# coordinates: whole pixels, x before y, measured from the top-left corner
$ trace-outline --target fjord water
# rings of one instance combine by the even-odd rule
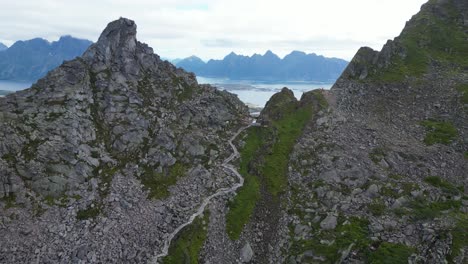
[[[303,82],[264,82],[245,80],[235,80],[216,78],[197,77],[198,82],[201,84],[210,84],[219,88],[219,89],[226,90],[237,95],[241,101],[249,105],[259,107],[263,107],[272,95],[280,91],[283,87],[287,87],[293,91],[295,96],[299,99],[302,95],[305,92],[316,89],[330,89],[333,84],[329,83]],[[23,90],[30,87],[33,84],[29,82],[23,82],[0,80],[0,96],[8,92],[4,91],[14,91]]]
[[[312,90],[319,89],[330,89],[333,84],[331,83],[303,82],[264,82],[245,80],[234,80],[218,78],[210,78],[197,76],[197,81],[201,84],[210,84],[219,88],[219,89],[226,90],[237,95],[241,101],[249,105],[259,107],[263,107],[273,94],[279,92],[283,87],[287,87],[294,92],[295,97],[299,99],[302,95],[302,93]]]
[[[28,82],[21,82],[4,80],[0,80],[0,90],[0,94],[1,96],[3,92],[1,92],[2,91],[14,91],[23,90],[27,88],[31,87],[32,83]]]

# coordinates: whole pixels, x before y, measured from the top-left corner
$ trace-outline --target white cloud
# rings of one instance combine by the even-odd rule
[[[63,35],[67,34],[96,41],[100,33],[109,22],[121,16],[135,20],[138,26],[138,39],[149,44],[159,54],[164,57],[185,57],[195,54],[205,59],[212,58],[220,58],[232,51],[241,54],[263,53],[270,49],[282,57],[293,50],[297,50],[350,59],[360,46],[370,46],[378,50],[388,40],[398,35],[406,22],[414,14],[418,12],[420,7],[427,0],[321,0],[239,0],[235,1],[223,0],[141,0],[137,1],[119,0],[79,0],[19,0],[13,1],[1,0],[0,42],[10,45],[16,40],[21,40],[42,37],[52,41]]]

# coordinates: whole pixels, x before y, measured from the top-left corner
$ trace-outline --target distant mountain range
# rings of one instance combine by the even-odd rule
[[[299,51],[293,51],[282,59],[272,52],[268,51],[263,55],[255,54],[251,56],[236,55],[233,51],[222,60],[210,60],[206,63],[196,56],[192,56],[177,62],[172,62],[177,66],[201,76],[212,77],[269,81],[304,81],[333,82],[338,78],[346,67],[348,62],[344,60],[335,58],[327,58],[313,53],[309,54]]]
[[[2,43],[0,43],[0,51],[6,50],[8,47]]]
[[[9,48],[2,50],[2,45],[0,45],[0,80],[30,81],[34,81],[44,76],[47,72],[63,63],[64,60],[69,60],[81,55],[92,43],[90,40],[79,39],[69,36],[63,36],[58,41],[50,42],[44,39],[38,38],[25,41],[17,41]]]

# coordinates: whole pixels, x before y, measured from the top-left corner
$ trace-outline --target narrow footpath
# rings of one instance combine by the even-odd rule
[[[256,123],[252,123],[247,126],[240,128],[231,138],[228,142],[234,152],[227,158],[223,162],[221,166],[235,174],[240,181],[229,188],[222,188],[213,194],[205,198],[201,204],[196,212],[190,216],[189,220],[178,227],[170,234],[165,238],[164,245],[161,253],[156,255],[151,263],[157,264],[159,260],[166,256],[167,256],[170,245],[172,241],[179,232],[185,227],[189,225],[199,216],[203,213],[206,207],[210,202],[213,198],[233,192],[234,192],[244,184],[244,179],[234,166],[229,163],[235,160],[240,156],[238,151],[233,142],[243,131],[252,126],[259,125]]]

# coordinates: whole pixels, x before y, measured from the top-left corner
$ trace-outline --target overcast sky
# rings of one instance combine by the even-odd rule
[[[52,41],[57,40],[63,34],[96,41],[107,23],[122,16],[136,21],[138,28],[137,39],[150,45],[160,56],[173,59],[196,55],[204,59],[221,58],[233,51],[238,54],[251,55],[255,53],[263,54],[270,49],[281,57],[289,53],[293,50],[297,50],[350,60],[360,46],[368,46],[380,50],[387,39],[391,39],[399,34],[404,25],[426,0],[234,0],[59,0],[0,0],[0,41],[9,46],[15,41],[41,37]]]

